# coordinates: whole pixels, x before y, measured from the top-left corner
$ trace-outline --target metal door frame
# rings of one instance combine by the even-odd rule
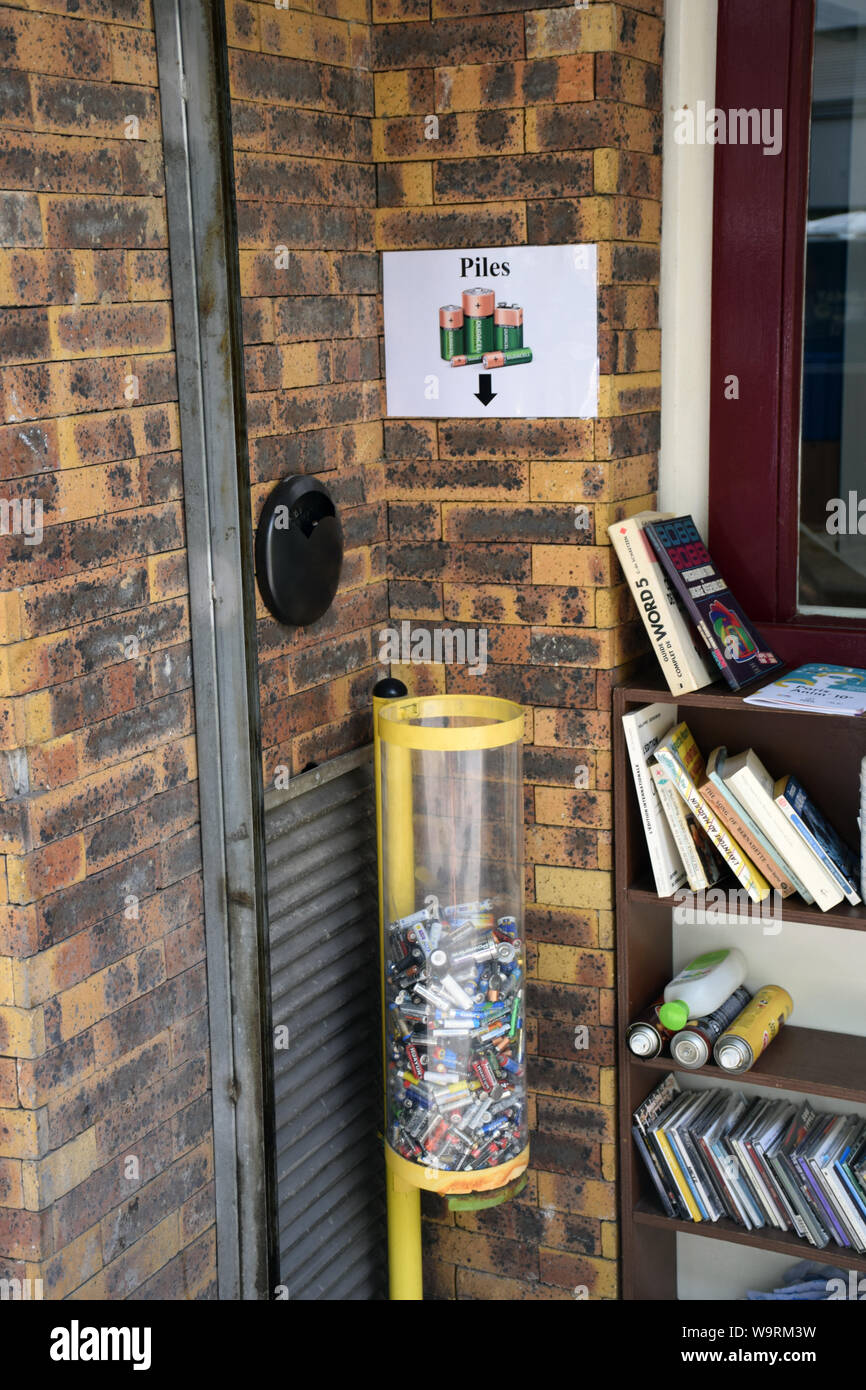
[[[255,599],[226,34],[223,0],[154,0],[177,364],[188,559],[201,826],[213,1110],[219,1299],[266,1299],[274,1296],[276,1261],[275,1180],[273,1170],[273,1056],[270,1005],[260,726],[255,628]]]

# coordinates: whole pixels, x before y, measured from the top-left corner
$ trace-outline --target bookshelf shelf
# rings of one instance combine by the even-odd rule
[[[725,1219],[712,1223],[696,1223],[673,1219],[653,1207],[650,1201],[640,1201],[633,1211],[634,1222],[640,1226],[695,1235],[789,1255],[796,1260],[805,1258],[849,1270],[866,1271],[866,1256],[842,1250],[834,1243],[823,1249],[813,1247],[799,1237],[776,1229],[748,1231]]]
[[[768,1228],[750,1232],[727,1220],[711,1223],[674,1220],[662,1212],[631,1137],[631,1114],[666,1072],[688,1072],[669,1058],[639,1059],[625,1045],[625,1026],[660,990],[673,973],[673,897],[659,899],[654,886],[621,723],[626,712],[652,702],[675,703],[704,753],[723,743],[733,754],[751,746],[778,775],[790,772],[799,777],[851,844],[858,844],[859,761],[866,755],[866,719],[766,709],[749,705],[721,683],[681,698],[672,696],[658,671],[641,674],[614,690],[613,721],[619,1079],[623,1298],[642,1300],[677,1300],[676,1241],[678,1231],[866,1272],[866,1258],[832,1244],[822,1252],[795,1235]],[[713,1064],[692,1074],[719,1084],[782,1090],[849,1103],[866,1103],[866,1037],[787,1025],[751,1070],[742,1076],[727,1074]],[[825,914],[794,896],[782,903],[782,921],[854,932],[866,930],[866,907],[841,904]],[[785,933],[779,939],[778,983],[785,984]],[[696,948],[706,941],[706,927],[697,928]],[[761,932],[760,917],[753,915],[755,930]]]
[[[735,1083],[745,1081],[750,1084],[855,1102],[864,1097],[863,1089],[866,1084],[866,1038],[788,1025],[746,1075],[732,1075],[714,1064],[691,1070],[666,1056],[649,1059],[635,1058],[632,1065],[647,1071],[674,1072],[712,1077],[713,1081]]]
[[[862,904],[855,906],[845,902],[825,912],[805,904],[797,894],[784,900],[781,907],[782,922],[788,922],[866,932],[866,906]],[[660,899],[648,874],[626,890],[628,902],[636,904],[664,902],[671,910],[678,905],[674,897]],[[716,885],[723,890],[740,888],[739,884],[729,876]],[[753,919],[760,930],[759,909],[755,906]]]

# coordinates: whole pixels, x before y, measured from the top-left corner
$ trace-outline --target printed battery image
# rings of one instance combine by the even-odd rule
[[[494,324],[495,348],[499,351],[523,347],[523,308],[516,304],[508,304],[501,302],[494,309]]]
[[[532,363],[533,358],[532,349],[528,348],[517,348],[504,351],[496,351],[488,352],[483,355],[482,361],[485,368],[495,368]]]
[[[476,287],[462,292],[462,306],[464,318],[465,340],[465,350],[467,354],[482,353],[492,350],[495,346],[495,326],[494,321],[495,295],[494,291],[483,287]]]
[[[460,367],[468,365],[481,363],[484,356],[480,353],[475,354],[463,354],[452,357],[450,364],[453,367]]]
[[[446,305],[439,308],[440,355],[445,360],[449,361],[464,352],[465,342],[463,309],[456,305]]]

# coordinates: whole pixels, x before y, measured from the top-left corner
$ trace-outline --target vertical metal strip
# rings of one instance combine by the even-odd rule
[[[246,440],[226,44],[222,0],[154,0],[164,152],[185,497],[200,799],[214,1126],[218,1277],[221,1300],[271,1297],[275,1268],[275,1204],[273,1162],[273,1092],[265,888],[265,870],[251,525]]]

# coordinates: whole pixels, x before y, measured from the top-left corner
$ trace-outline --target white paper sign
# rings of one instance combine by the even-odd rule
[[[587,244],[573,246],[511,247],[383,253],[387,410],[388,417],[594,417],[598,408],[597,293],[597,246]],[[497,325],[477,323],[494,307],[494,319],[512,319],[503,341],[514,351],[514,319],[522,319],[522,349],[504,363],[491,336]],[[440,309],[448,305],[464,311],[480,306],[483,313],[464,317],[463,338],[440,341]],[[443,357],[456,342],[460,356],[479,357],[478,348],[484,343],[489,358],[452,366],[451,356]],[[497,314],[494,306],[516,306],[520,313]],[[445,317],[453,322],[460,317],[452,312]]]

